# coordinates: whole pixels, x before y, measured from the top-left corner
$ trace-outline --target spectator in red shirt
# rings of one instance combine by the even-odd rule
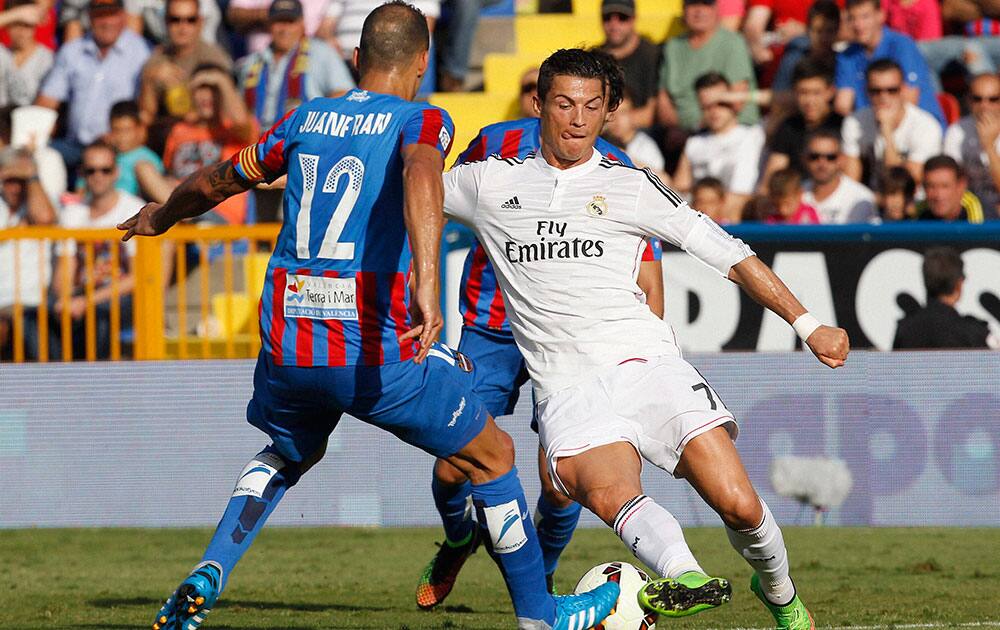
[[[773,209],[773,213],[765,218],[765,222],[771,224],[819,224],[820,220],[816,211],[813,207],[803,202],[802,176],[799,172],[788,167],[774,173],[768,183],[768,198]]]
[[[793,39],[806,34],[808,21],[808,13],[812,3],[799,0],[750,0],[743,27],[743,31],[755,63],[764,64],[774,60],[775,54],[770,45],[777,44],[783,46]],[[837,3],[843,8],[843,0]],[[770,24],[772,31],[767,30]]]

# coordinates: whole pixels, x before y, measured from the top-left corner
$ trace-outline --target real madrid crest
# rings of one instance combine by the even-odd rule
[[[607,216],[608,210],[604,195],[594,195],[591,201],[586,204],[587,213],[592,216],[598,217]]]

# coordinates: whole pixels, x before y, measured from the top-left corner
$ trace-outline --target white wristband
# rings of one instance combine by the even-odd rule
[[[801,340],[805,342],[808,338],[821,324],[818,319],[807,311],[795,319],[791,325]]]

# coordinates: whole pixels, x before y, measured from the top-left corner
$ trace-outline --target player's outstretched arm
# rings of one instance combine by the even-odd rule
[[[401,336],[400,340],[417,338],[420,346],[414,361],[418,363],[423,361],[444,325],[439,303],[440,245],[444,221],[443,216],[444,191],[442,177],[444,162],[441,153],[434,147],[424,144],[412,144],[403,148],[404,219],[412,253],[413,290],[411,296],[411,310],[412,328]]]
[[[143,236],[156,236],[163,233],[179,221],[201,215],[230,197],[245,191],[252,187],[253,183],[246,180],[238,173],[229,159],[197,171],[180,183],[164,204],[148,203],[135,215],[117,226],[119,230],[125,231],[121,241],[126,241],[136,235]]]
[[[736,283],[756,301],[771,310],[790,324],[795,324],[796,330],[817,358],[828,367],[835,368],[844,365],[850,348],[847,332],[843,328],[819,325],[778,276],[756,256],[751,256],[732,266],[728,275],[729,279]],[[802,325],[809,327],[803,331]]]

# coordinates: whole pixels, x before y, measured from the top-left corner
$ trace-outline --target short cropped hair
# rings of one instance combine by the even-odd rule
[[[838,146],[838,152],[842,142],[841,135],[835,130],[828,128],[818,128],[807,135],[804,143],[803,144],[803,152],[806,152],[808,147],[814,139],[827,139],[836,142]]]
[[[773,173],[767,183],[768,196],[772,199],[780,198],[797,190],[801,189],[802,177],[798,170],[793,168],[784,168]]]
[[[928,249],[925,253],[922,268],[924,282],[929,300],[935,298],[953,293],[959,281],[964,279],[964,267],[962,259],[958,251],[951,247],[942,246]]]
[[[834,68],[832,64],[825,60],[815,58],[805,57],[797,63],[793,69],[792,80],[793,86],[804,80],[817,78],[822,79],[828,86],[834,84]]]
[[[539,69],[538,88],[538,99],[544,102],[554,82],[555,76],[569,76],[588,79],[599,79],[607,96],[608,110],[615,111],[623,98],[624,90],[624,75],[621,67],[615,59],[603,51],[573,48],[557,50],[544,61]]]
[[[946,155],[939,155],[929,158],[924,165],[924,174],[936,170],[949,170],[953,172],[956,178],[960,180],[966,178],[965,170],[959,163],[950,156]]]
[[[899,73],[900,77],[905,76],[901,67],[895,60],[887,58],[880,58],[871,62],[865,72],[866,82],[870,80],[871,76],[876,73],[892,71]]]
[[[704,89],[718,85],[725,85],[727,88],[730,87],[730,83],[726,77],[719,72],[711,71],[700,76],[695,80],[694,87],[696,92]]]
[[[845,7],[846,10],[850,10],[852,8],[866,4],[870,4],[877,10],[881,10],[881,5],[880,0],[846,0]]]
[[[429,48],[430,37],[426,19],[422,12],[413,6],[401,0],[393,0],[378,7],[369,14],[363,24],[359,47],[359,72],[363,73],[370,69],[392,70],[409,65],[415,57]]]
[[[717,178],[713,177],[704,177],[694,182],[692,189],[692,196],[700,190],[705,189],[711,190],[717,193],[720,197],[724,197],[726,192],[723,182]]]
[[[85,146],[82,151],[81,156],[85,155],[89,152],[97,150],[104,150],[110,152],[112,156],[116,158],[118,154],[117,150],[114,146],[103,140],[98,139]]]
[[[128,100],[130,101],[120,101],[114,104],[111,108],[109,116],[109,120],[115,120],[123,118],[129,118],[137,122],[141,121],[139,109],[138,105],[136,101]]]
[[[817,0],[809,9],[807,16],[807,24],[811,24],[813,20],[820,17],[833,24],[839,29],[841,18],[841,12],[837,3],[833,0]]]

